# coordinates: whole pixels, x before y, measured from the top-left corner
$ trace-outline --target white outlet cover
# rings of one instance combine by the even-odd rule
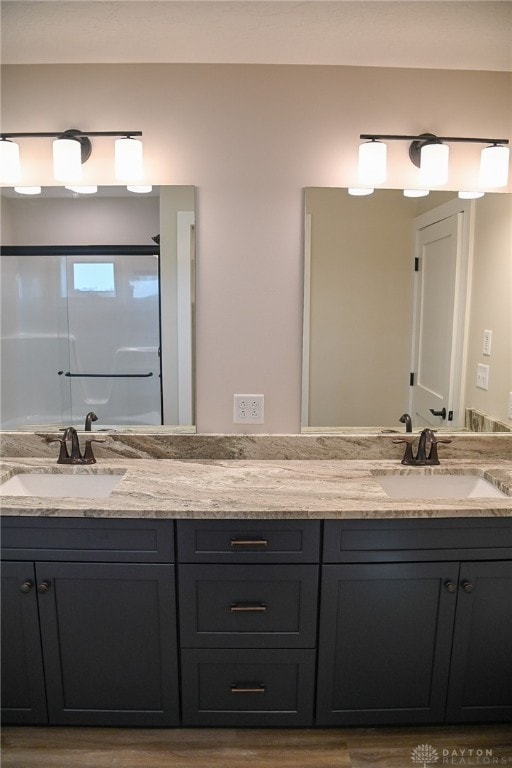
[[[233,422],[239,424],[264,424],[264,395],[260,394],[235,394],[234,399]]]
[[[477,366],[477,373],[476,386],[481,389],[488,390],[489,386],[489,365],[479,364]]]

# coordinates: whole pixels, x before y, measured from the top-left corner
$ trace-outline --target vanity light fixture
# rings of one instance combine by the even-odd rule
[[[142,136],[142,131],[103,131],[87,132],[76,129],[70,129],[63,132],[32,132],[0,133],[0,182],[13,184],[19,181],[21,173],[19,147],[12,139],[39,138],[52,138],[54,179],[75,185],[81,181],[82,166],[89,158],[92,150],[91,137],[118,137],[115,143],[115,158],[114,165],[116,178],[126,182],[138,182],[143,176],[143,160],[142,141],[133,137]]]
[[[365,164],[368,157],[374,152],[378,176],[382,176],[382,157],[377,158],[377,150],[373,147],[387,141],[393,141],[397,140],[410,142],[409,149],[409,155],[411,162],[420,169],[420,180],[424,187],[442,186],[447,182],[448,178],[449,143],[455,143],[459,142],[484,144],[488,145],[481,151],[480,172],[480,187],[488,187],[492,188],[506,186],[508,179],[508,173],[510,152],[508,139],[471,138],[463,137],[439,137],[430,133],[417,135],[360,134],[360,138],[366,142],[359,147],[360,167],[360,175],[365,178],[368,174]]]

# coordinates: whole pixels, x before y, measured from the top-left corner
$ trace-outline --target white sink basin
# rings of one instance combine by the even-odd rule
[[[122,478],[122,475],[110,474],[83,474],[35,473],[18,473],[11,477],[0,486],[0,496],[51,497],[100,498],[108,497]]]
[[[408,474],[404,475],[384,475],[375,477],[389,497],[396,499],[401,499],[488,498],[508,498],[508,496],[483,477],[475,475],[443,475],[439,474],[427,475]]]

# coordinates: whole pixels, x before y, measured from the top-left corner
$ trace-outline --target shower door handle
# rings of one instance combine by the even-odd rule
[[[145,378],[153,376],[153,372],[142,374],[111,374],[89,373],[73,373],[69,372],[58,371],[58,376],[63,375],[67,377],[85,377],[108,378]]]

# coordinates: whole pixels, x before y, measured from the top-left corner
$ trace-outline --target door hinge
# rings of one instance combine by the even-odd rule
[[[420,263],[420,259],[419,257],[415,257],[414,260],[414,270],[415,272],[419,272]]]
[[[412,372],[410,373],[409,386],[414,386],[414,379],[415,375],[414,372]]]

